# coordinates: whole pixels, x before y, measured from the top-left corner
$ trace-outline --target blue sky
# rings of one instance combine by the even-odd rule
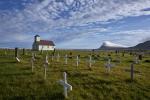
[[[109,41],[120,44],[128,46],[133,46],[139,43],[150,39],[150,0],[0,0],[0,47],[20,47],[31,48],[33,40],[34,35],[39,34],[42,39],[53,40],[55,43],[57,48],[69,48],[84,49],[88,49],[99,48],[104,41]]]

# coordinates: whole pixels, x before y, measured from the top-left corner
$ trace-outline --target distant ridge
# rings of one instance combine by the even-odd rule
[[[146,50],[150,50],[150,40],[148,41],[146,41],[142,43],[140,43],[135,46],[130,48],[131,49],[139,49]]]

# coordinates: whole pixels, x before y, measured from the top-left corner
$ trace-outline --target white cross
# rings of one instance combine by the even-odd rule
[[[58,52],[57,57],[57,62],[59,62],[59,58],[60,56]]]
[[[76,62],[77,68],[79,65],[79,55],[78,57],[77,55]]]
[[[110,68],[114,65],[111,64],[111,59],[108,59],[108,61],[105,65],[105,67],[106,67],[108,72],[110,72]]]
[[[45,63],[49,64],[48,58],[47,54],[45,58]]]
[[[21,62],[19,58],[17,56],[16,58],[17,62]]]
[[[35,61],[34,53],[32,53],[32,60]]]
[[[34,57],[36,57],[36,53],[34,53]]]
[[[68,62],[68,57],[66,53],[65,58],[65,64],[69,63]]]
[[[136,64],[140,63],[139,62],[139,60],[137,56],[136,55],[134,62]]]
[[[68,96],[67,92],[69,91],[67,90],[72,91],[72,86],[71,85],[67,83],[67,76],[66,72],[63,73],[64,79],[65,80],[59,80],[59,82],[64,88],[64,95],[66,99]]]

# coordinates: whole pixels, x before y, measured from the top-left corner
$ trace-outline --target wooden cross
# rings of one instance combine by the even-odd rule
[[[44,78],[46,81],[46,74],[49,63],[48,61],[48,57],[47,54],[45,58],[44,69]]]
[[[15,57],[18,57],[18,48],[15,48]]]
[[[71,85],[67,83],[67,75],[65,71],[63,74],[64,80],[59,80],[59,82],[64,88],[64,95],[66,99],[68,96],[67,92],[69,91],[67,90],[72,91],[72,86]]]
[[[130,72],[131,79],[133,82],[134,76],[134,64],[132,62]]]

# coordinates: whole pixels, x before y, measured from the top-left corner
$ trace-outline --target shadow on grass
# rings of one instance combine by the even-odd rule
[[[137,83],[137,80],[135,79],[133,80],[129,78],[130,79],[126,79],[125,82],[128,83]]]
[[[26,72],[20,73],[22,72],[18,72],[16,73],[6,73],[0,74],[0,75],[8,77],[11,76],[9,77],[16,76],[20,76],[31,75],[35,73],[30,72]]]
[[[18,62],[15,61],[3,61],[1,62],[0,60],[0,64],[13,64]]]
[[[34,95],[24,96],[18,96],[6,97],[3,99],[8,100],[38,100],[36,99],[41,100],[65,100],[65,99],[62,93],[56,93],[54,94],[53,92],[53,94],[45,96],[41,96],[37,95],[38,96]]]
[[[125,69],[125,72],[131,72],[131,70],[129,69]],[[140,71],[134,70],[134,73],[140,73]]]

